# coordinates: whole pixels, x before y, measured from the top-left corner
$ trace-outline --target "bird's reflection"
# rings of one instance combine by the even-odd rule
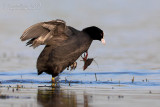
[[[38,89],[37,99],[38,103],[39,104],[43,107],[77,107],[77,102],[76,97],[74,92],[65,90],[61,90],[60,88],[56,87],[52,88],[54,87],[43,87],[42,89],[42,87]]]
[[[81,106],[88,107],[88,103],[90,102],[91,104],[92,100],[92,97],[87,94],[88,93],[82,92],[84,94],[76,94],[76,92],[77,90],[62,89],[58,87],[39,87],[38,89],[37,98],[38,103],[37,101],[37,103],[43,107],[74,107]]]

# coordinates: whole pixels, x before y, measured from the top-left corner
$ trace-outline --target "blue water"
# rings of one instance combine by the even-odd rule
[[[101,87],[106,88],[110,87],[112,88],[116,87],[125,88],[149,88],[159,88],[160,86],[160,81],[159,79],[160,75],[160,71],[155,72],[151,72],[147,71],[146,72],[141,70],[141,72],[137,71],[132,71],[112,72],[99,72],[73,71],[65,71],[62,73],[57,77],[56,78],[57,82],[61,87],[66,86],[70,86],[75,87],[73,86],[84,87]],[[50,86],[51,84],[51,75],[50,75],[43,73],[42,75],[38,76],[36,72],[37,71],[13,71],[11,72],[0,72],[0,81],[2,86],[5,85],[24,84],[22,85],[29,84],[35,84],[41,86]],[[134,81],[131,80],[134,78]],[[96,77],[95,75],[96,73]]]

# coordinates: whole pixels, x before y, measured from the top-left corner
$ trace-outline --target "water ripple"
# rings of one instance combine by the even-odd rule
[[[127,71],[128,72],[72,72],[69,73],[65,72],[61,74],[60,73],[60,78],[58,79],[58,83],[61,85],[69,84],[74,85],[79,85],[83,84],[95,86],[96,85],[115,85],[134,86],[160,86],[160,82],[158,76],[159,78],[160,74],[159,72],[140,72],[134,71],[136,72],[130,71],[131,72]],[[19,72],[13,71],[15,72],[0,72],[0,78],[1,76],[0,83],[1,84],[51,84],[51,80],[50,82],[51,77],[48,75],[41,75],[45,77],[41,78],[41,76],[37,76],[37,73],[33,72]],[[148,79],[147,81],[147,77],[153,77],[149,79],[151,80],[149,81]],[[132,80],[134,75],[135,80],[133,82]],[[95,79],[95,73],[96,73],[96,75],[98,79]],[[130,76],[125,76],[128,75]],[[113,81],[112,79],[113,77]],[[132,78],[129,78],[130,77]]]

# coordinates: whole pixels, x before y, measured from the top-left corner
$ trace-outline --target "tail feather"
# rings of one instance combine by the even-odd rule
[[[32,45],[33,41],[37,38],[34,38],[30,40],[26,43],[26,46],[31,45]]]

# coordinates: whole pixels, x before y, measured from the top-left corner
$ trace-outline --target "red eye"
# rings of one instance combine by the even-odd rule
[[[101,33],[102,38],[103,37],[103,33]]]

